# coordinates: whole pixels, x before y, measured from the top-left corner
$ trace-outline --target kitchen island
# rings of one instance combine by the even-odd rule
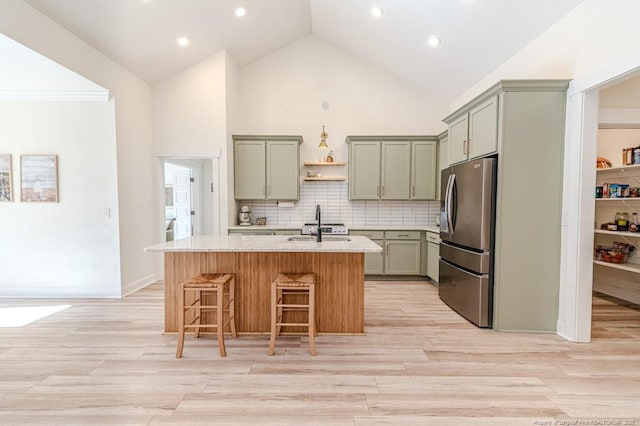
[[[316,276],[316,320],[318,333],[355,334],[364,334],[364,253],[376,253],[383,249],[364,236],[324,236],[322,242],[316,242],[314,237],[276,235],[232,236],[197,236],[146,247],[144,251],[164,253],[165,286],[165,332],[177,332],[179,284],[196,273],[213,273],[226,272],[235,274],[235,298],[236,326],[239,333],[270,333],[270,285],[278,272],[313,272]]]

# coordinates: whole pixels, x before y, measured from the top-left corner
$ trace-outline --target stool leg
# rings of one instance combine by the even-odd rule
[[[197,298],[197,305],[194,305],[195,309],[195,315],[197,315],[197,320],[194,325],[201,325],[202,319],[202,313],[201,306],[203,303],[202,297],[203,297],[201,290],[197,290],[195,291],[195,295]],[[199,339],[200,335],[200,327],[195,327],[194,330],[194,337]]]
[[[315,336],[316,332],[315,327],[315,292],[314,285],[310,283],[309,288],[309,307],[308,312],[309,330],[309,334],[310,352],[312,356],[317,356],[315,341]]]
[[[184,294],[184,289],[182,285],[180,285],[179,300],[178,307],[179,305],[178,322],[178,340],[176,354],[176,358],[181,358],[183,350],[185,329],[184,324],[185,311]]]
[[[229,319],[231,331],[233,337],[237,337],[237,333],[235,321],[235,278],[236,277],[232,276],[229,286]]]
[[[277,305],[284,304],[284,294],[281,288],[276,290],[276,323],[282,323],[283,321],[283,308],[278,306]],[[276,336],[280,336],[282,327],[281,325],[276,325],[277,329],[276,330]]]
[[[217,319],[216,326],[217,337],[219,348],[220,356],[225,358],[226,354],[226,350],[224,340],[223,314],[224,306],[224,287],[219,286],[216,291],[216,307],[217,305],[216,314]]]
[[[271,285],[271,330],[270,343],[268,355],[270,356],[274,355],[275,344],[277,328],[276,324],[277,322],[277,299],[276,282],[274,281]]]

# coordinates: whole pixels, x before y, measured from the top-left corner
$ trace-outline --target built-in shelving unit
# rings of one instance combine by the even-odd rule
[[[304,181],[342,181],[346,180],[346,176],[322,176],[320,177],[306,177],[305,176]]]
[[[599,234],[611,235],[618,236],[636,238],[640,238],[640,232],[617,231],[597,230],[595,230],[594,233]]]
[[[304,162],[305,167],[306,166],[344,166],[347,164],[344,162]]]
[[[633,186],[640,185],[640,165],[632,165],[598,169],[596,170],[598,184],[607,183],[628,183]],[[618,197],[616,198],[596,198],[596,217],[599,210],[605,209],[605,212],[612,212],[624,203],[631,210],[636,210],[640,208],[640,197]],[[594,236],[605,236],[620,237],[629,243],[638,247],[637,239],[640,239],[640,233],[636,232],[620,231],[611,231],[599,229],[594,229]],[[606,262],[594,260],[593,264],[605,267],[633,273],[640,274],[640,264],[633,261],[628,263],[620,264]]]
[[[594,260],[593,263],[602,266],[612,268],[635,273],[640,274],[640,265],[631,263],[619,264],[606,262]]]
[[[345,181],[347,176],[337,175],[327,175],[325,176],[319,176],[313,177],[305,176],[303,181]],[[308,161],[304,162],[304,166],[311,167],[337,166],[344,166],[347,164],[344,162],[316,162]]]

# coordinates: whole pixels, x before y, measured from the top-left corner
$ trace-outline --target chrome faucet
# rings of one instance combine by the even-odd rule
[[[316,219],[317,223],[316,238],[316,242],[322,242],[321,213],[321,209],[319,204],[317,204],[316,209]]]

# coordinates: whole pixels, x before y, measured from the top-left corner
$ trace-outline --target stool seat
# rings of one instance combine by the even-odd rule
[[[237,333],[235,325],[234,297],[235,278],[233,274],[223,273],[200,273],[194,275],[180,284],[179,303],[181,311],[178,318],[178,331],[179,335],[176,353],[176,358],[181,358],[184,344],[185,330],[193,329],[195,338],[200,337],[201,329],[213,329],[216,333],[221,358],[226,356],[226,350],[224,340],[224,327],[229,324],[232,335],[237,338]],[[202,317],[204,312],[215,312],[215,322],[204,322]],[[193,312],[194,319],[187,323],[186,317],[188,312]],[[205,302],[205,298],[213,298],[215,302],[211,304]],[[195,300],[187,302],[188,294],[193,296]],[[224,312],[228,313],[227,318],[224,322]]]
[[[278,273],[275,280],[271,283],[271,332],[269,352],[270,357],[274,354],[276,338],[280,333],[282,326],[292,326],[307,327],[308,331],[311,355],[315,356],[317,354],[315,344],[315,335],[317,334],[315,322],[315,275],[312,273]],[[292,311],[307,311],[307,322],[293,321],[285,322],[283,317],[284,313]],[[307,299],[307,303],[304,303],[304,295]]]
[[[219,286],[223,286],[227,284],[232,278],[231,274],[197,274],[192,277],[183,283],[184,288],[213,288]]]

